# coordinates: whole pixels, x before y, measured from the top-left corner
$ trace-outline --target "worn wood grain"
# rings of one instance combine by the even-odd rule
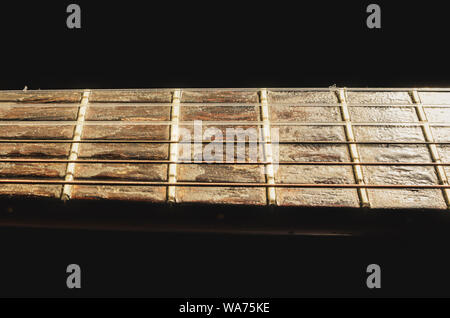
[[[450,123],[450,108],[428,108],[424,107],[424,110],[427,117],[427,120],[431,123],[435,123],[439,122],[440,123]]]
[[[0,138],[17,139],[72,139],[75,125],[50,125],[52,126],[38,124],[33,126],[12,125],[8,126],[4,125],[0,125]]]
[[[116,200],[137,201],[160,202],[165,202],[166,198],[166,187],[160,186],[161,187],[151,186],[95,186],[77,185],[73,187],[72,199],[91,200]]]
[[[109,125],[105,125],[85,125],[83,129],[82,139],[117,139],[128,140],[137,139],[160,140],[169,140],[169,125],[163,125],[117,125],[113,124]]]
[[[172,92],[168,90],[127,90],[92,90],[89,100],[91,102],[136,102],[134,103],[143,102],[166,103],[170,103],[172,98]]]
[[[28,177],[49,178],[60,178],[64,177],[66,170],[66,164],[56,163],[5,163],[1,162],[0,165],[0,178]]]
[[[312,206],[359,207],[357,191],[354,189],[308,189],[276,188],[277,200],[277,204],[283,206],[293,206],[297,205],[306,206]],[[279,165],[276,170],[275,179],[277,183],[298,183],[349,184],[355,183],[352,166],[324,166],[302,165]],[[350,161],[347,145],[280,145],[279,160],[292,162],[299,161],[315,161],[346,162]]]
[[[208,164],[194,165],[184,164],[178,166],[177,176],[179,181],[217,182],[265,182],[264,167],[255,165],[246,166],[240,165],[220,165]],[[210,189],[208,188],[200,189],[193,187],[180,187],[176,189],[176,201],[181,202],[210,202],[226,204],[265,204],[265,190],[254,188],[247,189],[225,188],[218,190],[218,188]]]
[[[81,101],[82,91],[0,91],[0,102],[9,102],[32,103],[77,103]]]
[[[21,197],[34,197],[59,198],[62,189],[62,185],[41,185],[19,184],[3,184],[0,188],[0,197],[10,197],[14,198]]]
[[[271,106],[278,103],[294,103],[298,104],[303,103],[332,104],[338,102],[336,95],[332,92],[326,92],[300,91],[268,91],[268,101]]]
[[[90,164],[78,163],[75,168],[75,174],[78,179],[110,180],[121,180],[144,181],[167,181],[167,165],[163,164],[125,164],[127,165],[119,164]]]
[[[258,92],[233,91],[218,90],[210,91],[206,91],[184,90],[182,94],[181,102],[184,103],[258,103]]]
[[[168,156],[169,146],[166,144],[121,144],[119,143],[109,144],[81,143],[78,157],[84,159],[94,158],[103,159],[142,159],[167,160]]]
[[[337,122],[342,121],[340,112],[339,107],[319,107],[321,106],[309,107],[294,106],[284,105],[278,105],[270,107],[270,121],[293,122],[316,122],[314,123],[323,122]]]
[[[211,164],[182,164],[177,166],[177,179],[180,181],[216,182],[265,182],[264,170],[263,166],[254,165],[224,164],[219,165]]]
[[[438,147],[438,151],[442,162],[449,163],[450,163],[450,145],[441,145]],[[448,179],[450,176],[450,166],[445,166],[444,169]]]
[[[344,141],[346,140],[344,128],[341,126],[326,126],[328,127],[314,125],[300,126],[274,126],[271,128],[272,136],[276,135],[278,132],[279,141]]]
[[[21,158],[19,157],[28,158],[67,158],[69,153],[70,148],[70,144],[52,143],[5,143],[0,145],[0,157],[5,158]]]
[[[411,98],[408,92],[357,92],[347,91],[348,101],[349,104],[354,103],[364,103],[385,104],[412,104]]]
[[[64,106],[60,107],[44,106],[40,105],[35,107],[26,106],[8,105],[0,105],[0,120],[22,120],[45,121],[50,121],[54,120],[63,121],[75,121],[77,117],[78,105],[72,106],[65,104]]]
[[[450,92],[420,92],[418,93],[422,103],[427,104],[449,104],[450,106]]]
[[[258,106],[205,106],[182,106],[181,111],[180,120],[185,121],[201,120],[204,121],[255,121],[259,120],[260,115]]]
[[[93,106],[87,108],[86,116],[86,120],[91,121],[95,120],[100,121],[166,121],[170,120],[170,106],[139,106],[139,105],[117,106],[105,104],[101,107]]]
[[[380,122],[378,123],[405,122],[405,123],[418,122],[419,121],[414,107],[349,107],[350,115],[352,122],[363,123],[373,123]]]
[[[181,187],[176,189],[176,202],[183,203],[221,204],[238,205],[266,205],[266,190],[261,188],[260,189],[254,188],[253,189],[242,187],[209,187],[205,188],[201,187]]]

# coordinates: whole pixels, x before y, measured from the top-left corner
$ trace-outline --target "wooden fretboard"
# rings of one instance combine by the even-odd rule
[[[179,89],[12,91],[0,91],[0,197],[45,197],[57,200],[118,200],[185,203],[322,207],[444,209],[450,208],[450,89],[348,89],[331,87],[320,89]],[[227,128],[256,129],[260,153],[256,160],[251,160],[247,142],[240,149],[239,142],[233,143],[234,162],[204,159],[205,147],[221,147],[226,153]],[[188,143],[180,139],[181,131],[194,133],[197,121],[202,122],[201,141],[187,146],[192,149],[190,158],[181,156],[181,151]],[[204,132],[209,128],[221,132],[222,138],[210,139]]]

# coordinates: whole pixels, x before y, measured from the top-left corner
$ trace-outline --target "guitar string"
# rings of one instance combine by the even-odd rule
[[[0,139],[0,143],[11,143],[15,144],[20,143],[28,143],[32,144],[47,143],[51,144],[78,143],[90,143],[125,144],[129,143],[134,144],[168,144],[172,143],[187,144],[193,144],[193,142],[184,140],[177,141],[165,140],[135,139],[85,139],[77,141],[73,141],[69,139],[15,139]],[[443,141],[439,142],[435,141],[330,141],[277,141],[278,144],[293,145],[346,145],[350,144],[369,145],[427,145],[431,144],[442,145],[449,145],[450,141]],[[199,141],[195,141],[195,143],[210,144],[217,144],[229,143],[244,144],[258,142],[264,142],[260,139],[252,141],[230,140],[215,140],[210,140],[212,141],[205,140]]]
[[[79,159],[75,160],[61,159],[43,159],[21,158],[0,158],[0,163],[80,163],[105,164],[103,163],[114,164],[187,164],[185,165],[194,164],[205,164],[228,165],[263,165],[270,164],[269,162],[265,162],[257,161],[258,162],[244,161],[229,162],[223,161],[211,161],[181,160],[177,161],[145,159]],[[450,163],[444,162],[436,163],[438,162],[363,162],[359,163],[342,161],[285,161],[276,162],[272,162],[279,165],[345,165],[388,166],[450,166]]]
[[[171,103],[132,102],[91,102],[89,108],[96,108],[133,107],[171,107]],[[28,108],[26,107],[35,108],[39,107],[46,108],[77,108],[79,103],[28,103],[0,101],[0,107],[11,108]],[[181,102],[180,107],[258,107],[258,103],[240,103],[218,102]],[[301,107],[339,107],[339,103],[303,103],[281,102],[271,102],[271,105],[276,106]],[[383,107],[414,108],[415,104],[403,103],[395,103],[391,104],[377,103],[348,103],[348,107]],[[424,103],[424,108],[450,108],[450,104],[443,103],[443,104]]]
[[[450,87],[424,87],[420,88],[412,87],[371,87],[373,88],[365,87],[346,87],[346,91],[369,92],[379,92],[377,91],[386,92],[406,92],[414,90],[421,92],[450,92]],[[193,87],[189,88],[183,88],[183,91],[190,92],[212,92],[223,91],[230,92],[228,91],[245,92],[259,92],[262,88],[249,87],[245,88],[240,87],[236,88],[210,88]],[[319,92],[327,92],[331,90],[335,90],[340,87],[334,86],[327,87],[305,87],[301,88],[277,87],[265,87],[265,89],[278,92],[287,91],[306,92],[304,91]],[[135,91],[144,92],[173,92],[175,88],[129,88],[115,89],[111,88],[109,89],[95,89],[94,92],[113,92],[117,93],[124,92],[137,92]],[[59,92],[68,93],[75,92],[82,93],[85,89],[45,89],[31,90],[32,89],[26,91],[26,93],[50,93]],[[24,90],[3,90],[2,92],[7,93],[24,94]]]
[[[170,126],[171,122],[169,121],[94,121],[85,121],[83,125],[86,126]],[[10,121],[0,121],[0,126],[75,126],[77,122],[75,121],[16,121],[12,120]],[[235,126],[248,127],[261,126],[265,123],[258,121],[202,121],[203,126]],[[374,126],[387,127],[391,126],[408,127],[420,127],[424,125],[424,123],[418,122],[354,122],[352,126]],[[289,122],[272,122],[271,125],[276,126],[318,126],[345,126],[346,122],[298,122],[293,121]],[[436,122],[428,124],[431,126],[436,127],[450,127],[450,122]],[[180,121],[179,125],[187,126],[190,125],[194,126],[196,121]]]
[[[30,185],[34,184],[45,185],[85,185],[106,186],[110,185],[121,186],[159,186],[204,187],[240,187],[263,188],[269,187],[286,188],[361,188],[384,189],[449,189],[450,185],[424,184],[406,184],[402,185],[398,184],[342,184],[302,183],[280,183],[272,184],[252,182],[253,183],[237,182],[186,182],[182,181],[173,183],[169,182],[147,181],[129,181],[93,180],[86,180],[80,179],[72,181],[48,179],[0,179],[0,184],[25,184]]]

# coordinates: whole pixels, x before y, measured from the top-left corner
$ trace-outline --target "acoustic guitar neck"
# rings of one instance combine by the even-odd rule
[[[61,202],[104,200],[166,204],[280,207],[383,209],[420,209],[443,210],[450,208],[450,89],[372,89],[331,87],[312,89],[173,89],[0,91],[0,197],[5,198],[43,198]]]

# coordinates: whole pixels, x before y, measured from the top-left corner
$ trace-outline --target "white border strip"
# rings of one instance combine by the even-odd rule
[[[85,90],[78,110],[77,119],[77,124],[75,128],[73,137],[73,141],[80,141],[83,129],[83,125],[85,120],[86,111],[89,103],[90,90]],[[75,162],[71,162],[67,164],[65,177],[65,181],[74,181],[75,166]],[[77,160],[78,158],[80,143],[76,142],[71,144],[71,147],[69,155],[68,160]],[[69,200],[71,197],[73,185],[65,184],[62,189],[61,198],[64,201]]]

